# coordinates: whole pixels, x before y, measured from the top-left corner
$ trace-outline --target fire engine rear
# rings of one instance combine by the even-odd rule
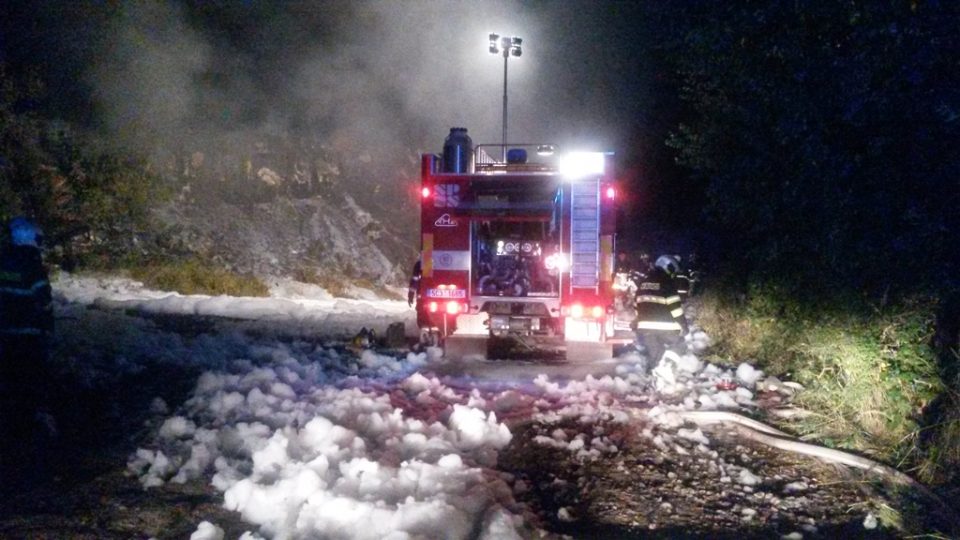
[[[443,341],[448,355],[485,354],[487,338],[510,337],[528,343],[558,342],[566,346],[567,356],[580,344],[612,344],[612,280],[617,190],[613,174],[612,153],[559,153],[553,144],[483,145],[473,146],[465,128],[452,128],[445,142],[442,156],[424,153],[421,162],[421,279],[417,305],[419,325]]]

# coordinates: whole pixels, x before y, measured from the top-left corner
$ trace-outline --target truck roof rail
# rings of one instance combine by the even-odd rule
[[[475,171],[479,173],[535,173],[554,172],[558,171],[558,164],[557,145],[544,143],[522,143],[518,144],[480,144],[475,147],[474,158]]]

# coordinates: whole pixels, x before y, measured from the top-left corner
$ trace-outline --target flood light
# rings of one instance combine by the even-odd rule
[[[590,176],[603,174],[605,169],[605,163],[604,154],[600,152],[576,152],[561,157],[559,164],[559,169],[561,173],[569,179],[573,180]]]
[[[504,36],[494,33],[489,33],[489,52],[492,54],[502,54],[504,61],[503,117],[502,132],[502,158],[505,163],[506,160],[507,130],[507,61],[510,56],[519,57],[522,55],[521,45],[523,40],[518,37]]]

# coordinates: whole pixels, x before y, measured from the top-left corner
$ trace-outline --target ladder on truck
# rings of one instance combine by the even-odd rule
[[[571,199],[571,287],[582,288],[592,288],[596,291],[599,285],[600,259],[599,231],[600,223],[600,197],[598,181],[584,181],[573,184]]]

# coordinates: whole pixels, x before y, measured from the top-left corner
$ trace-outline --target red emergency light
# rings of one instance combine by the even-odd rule
[[[606,190],[605,191],[606,198],[611,200],[615,199],[616,195],[616,189],[612,186],[607,186]]]

